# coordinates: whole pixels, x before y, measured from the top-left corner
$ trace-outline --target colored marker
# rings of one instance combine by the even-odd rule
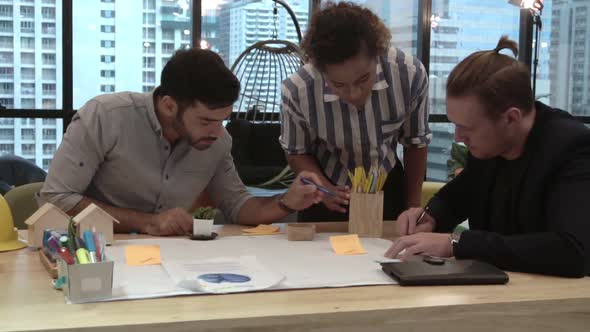
[[[60,247],[63,247],[67,248],[68,244],[68,237],[65,235],[64,235],[60,237],[59,240]]]
[[[51,230],[49,229],[45,229],[43,233],[43,236],[42,247],[48,247],[48,241],[51,236]]]
[[[58,253],[59,253],[60,257],[69,265],[75,264],[75,262],[73,258],[65,247],[61,247]]]
[[[76,252],[76,256],[78,260],[79,264],[88,264],[89,262],[89,255],[87,250],[83,248],[79,248]]]
[[[86,245],[86,249],[88,250],[90,259],[90,263],[95,263],[97,262],[96,251],[96,247],[94,241],[94,237],[92,231],[88,230],[83,233],[84,241]]]
[[[70,255],[74,256],[75,254],[75,250],[73,242],[67,235],[65,235],[60,238],[60,243],[61,247],[64,247],[68,249],[70,253]]]

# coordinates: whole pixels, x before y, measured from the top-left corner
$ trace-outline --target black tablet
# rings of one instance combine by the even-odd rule
[[[422,259],[393,263],[381,263],[382,270],[394,279],[401,285],[406,286],[419,285],[423,286],[430,285],[473,285],[496,284],[504,284],[509,281],[509,277],[505,272],[490,264],[484,262],[473,260],[462,260],[435,258],[426,256]]]

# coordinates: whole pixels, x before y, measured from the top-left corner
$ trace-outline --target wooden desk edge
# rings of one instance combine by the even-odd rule
[[[207,320],[208,319],[155,322],[127,322],[120,324],[89,326],[87,322],[66,323],[63,329],[37,327],[24,329],[0,327],[0,331],[38,331],[69,332],[73,330],[86,332],[93,331],[126,332],[132,330],[139,330],[143,332],[160,331],[172,332],[189,331],[291,331],[332,331],[336,332],[351,331],[391,331],[396,328],[403,330],[422,331],[445,330],[460,331],[497,331],[501,330],[522,331],[553,331],[557,330],[576,331],[587,331],[587,325],[590,318],[590,298],[578,299],[527,301],[504,303],[487,303],[476,305],[469,304],[412,308],[376,309],[336,312],[250,317],[238,317]]]

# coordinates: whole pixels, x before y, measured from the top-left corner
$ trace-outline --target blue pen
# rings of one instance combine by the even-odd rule
[[[90,263],[95,263],[97,262],[96,253],[96,247],[94,241],[94,236],[92,232],[93,231],[88,230],[83,233],[84,241],[90,257]]]
[[[336,196],[334,193],[324,187],[321,186],[316,184],[312,181],[306,178],[303,178],[302,176],[301,181],[305,184],[312,185],[316,187],[319,190],[331,196]]]

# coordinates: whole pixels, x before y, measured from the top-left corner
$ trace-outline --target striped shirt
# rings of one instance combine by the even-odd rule
[[[418,59],[392,46],[385,55],[377,57],[377,77],[371,93],[362,111],[342,100],[330,91],[319,71],[310,64],[305,65],[282,83],[281,131],[280,142],[285,151],[290,155],[307,154],[314,155],[326,175],[334,184],[343,185],[349,183],[347,172],[361,165],[367,170],[373,165],[382,165],[388,173],[395,165],[397,141],[407,147],[424,147],[431,141],[432,135],[428,125],[428,78],[424,67]]]

